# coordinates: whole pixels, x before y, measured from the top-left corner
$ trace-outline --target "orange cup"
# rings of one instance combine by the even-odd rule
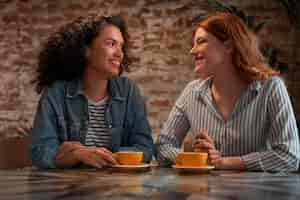
[[[125,151],[121,151],[113,154],[113,156],[118,163],[122,165],[137,165],[141,164],[143,157],[143,152]]]
[[[206,166],[208,163],[208,153],[204,152],[181,152],[183,153],[178,153],[175,158],[174,161],[176,165],[185,166]]]

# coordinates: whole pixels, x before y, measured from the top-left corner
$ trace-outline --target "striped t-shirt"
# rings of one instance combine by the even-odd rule
[[[243,162],[248,170],[254,170],[293,171],[298,168],[300,154],[299,145],[298,131],[292,107],[287,90],[282,80],[276,76],[263,81],[255,81],[250,84],[239,99],[234,108],[228,120],[223,120],[216,107],[211,94],[211,79],[193,81],[187,86],[177,101],[170,114],[157,140],[157,160],[162,165],[170,165],[176,153],[181,151],[180,147],[189,129],[194,137],[199,130],[206,130],[214,142],[216,149],[220,152],[222,156],[240,156]]]
[[[101,100],[98,102],[92,102],[94,101],[88,99],[89,122],[87,133],[85,140],[85,144],[86,146],[99,147],[103,147],[108,148],[111,144],[111,135],[107,124],[105,120],[105,111],[108,103],[108,99],[106,96],[105,98]]]

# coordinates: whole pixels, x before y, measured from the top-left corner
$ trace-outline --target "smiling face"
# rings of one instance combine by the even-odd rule
[[[218,74],[216,73],[222,71],[222,64],[229,59],[230,55],[228,49],[225,44],[225,43],[221,41],[213,35],[209,33],[202,28],[201,27],[197,29],[197,30],[194,37],[194,43],[192,48],[190,52],[194,57],[195,61],[195,65],[194,72],[199,75],[203,78],[205,78],[209,76],[214,76]]]
[[[121,64],[124,56],[123,48],[124,44],[124,40],[121,32],[116,26],[110,25],[106,25],[98,34],[98,35],[87,50],[86,56],[87,60],[87,69],[93,73],[97,73],[100,78],[105,79],[110,79],[114,76],[118,76],[120,72],[121,68]]]

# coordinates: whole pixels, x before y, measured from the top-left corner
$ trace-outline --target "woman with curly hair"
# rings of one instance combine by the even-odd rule
[[[127,52],[128,44],[128,35],[126,25],[122,18],[118,16],[104,17],[96,15],[90,15],[86,17],[81,17],[67,24],[51,35],[40,53],[36,79],[35,80],[37,93],[42,93],[39,103],[32,132],[31,157],[33,164],[41,168],[62,168],[76,166],[82,164],[98,168],[109,166],[117,164],[116,160],[112,157],[112,152],[121,151],[142,151],[144,156],[143,161],[148,163],[152,157],[152,141],[151,130],[145,112],[144,102],[136,85],[125,77],[120,76],[123,70],[129,70],[129,60]]]
[[[255,170],[264,171],[294,171],[298,169],[300,155],[299,146],[298,131],[294,114],[286,88],[278,73],[270,68],[265,62],[259,51],[257,38],[237,16],[227,13],[217,13],[206,18],[200,22],[194,35],[194,44],[190,52],[195,58],[195,71],[202,77],[198,80],[192,81],[185,89],[175,104],[166,123],[158,138],[156,146],[156,156],[161,165],[171,164],[176,153],[180,152],[180,146],[188,131],[192,133],[193,144],[192,149],[196,152],[208,152],[210,163],[219,169]]]

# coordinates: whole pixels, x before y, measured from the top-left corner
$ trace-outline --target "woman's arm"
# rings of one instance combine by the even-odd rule
[[[175,104],[170,113],[168,118],[163,127],[157,139],[155,146],[155,152],[156,158],[158,162],[161,166],[168,166],[172,164],[174,158],[177,153],[182,151],[181,148],[182,143],[187,133],[190,128],[190,124],[186,114],[185,109],[187,102],[187,98],[190,93],[190,89],[188,85],[178,99]]]
[[[298,131],[295,118],[289,96],[285,86],[282,80],[278,78],[271,78],[270,88],[266,94],[268,99],[268,115],[270,123],[268,130],[268,144],[270,150],[259,152],[254,152],[244,156],[242,156],[242,161],[246,166],[248,170],[276,171],[294,171],[298,170],[300,153],[299,146],[299,140]]]
[[[57,168],[54,161],[58,150],[59,144],[59,140],[57,135],[58,129],[58,123],[56,115],[53,107],[51,103],[51,99],[48,94],[48,89],[42,95],[40,100],[38,106],[31,134],[32,134],[32,139],[30,149],[30,153],[31,159],[34,165],[40,168]]]

